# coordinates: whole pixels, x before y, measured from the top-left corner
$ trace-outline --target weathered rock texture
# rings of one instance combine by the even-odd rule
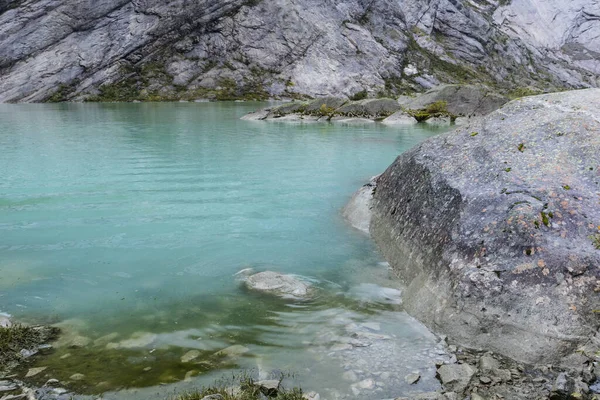
[[[440,102],[444,103],[448,112],[457,116],[464,116],[468,117],[485,115],[496,110],[509,101],[507,97],[503,96],[484,86],[470,85],[440,85],[417,97],[401,96],[398,101],[402,108],[410,110],[415,110],[424,109],[433,103]]]
[[[600,307],[600,89],[590,89],[524,98],[509,103],[499,110],[451,133],[433,138],[399,157],[378,180],[372,207],[371,234],[396,272],[407,284],[403,299],[406,309],[429,326],[466,346],[488,349],[526,363],[560,362],[562,357],[575,351],[597,333],[600,323],[597,312]]]
[[[479,81],[510,88],[533,86],[540,88],[597,86],[599,69],[600,4],[595,0],[551,1],[517,0],[510,1],[472,0],[344,0],[333,2],[314,0],[142,0],[0,0],[0,102],[85,99],[92,95],[94,100],[132,100],[189,99],[213,97],[218,99],[341,95],[352,95],[364,89],[373,94],[380,92],[394,94],[428,88],[441,82]]]

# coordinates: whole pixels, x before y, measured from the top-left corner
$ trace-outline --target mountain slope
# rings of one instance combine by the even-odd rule
[[[532,86],[541,89],[598,86],[600,68],[600,3],[595,0],[572,0],[567,7],[556,0],[502,0],[498,2],[479,0],[269,0],[170,0],[0,0],[0,102],[82,100],[150,100],[209,97],[221,99],[342,95],[351,95],[365,89],[374,94],[381,92],[396,94],[424,89],[440,82],[480,81],[510,90]]]

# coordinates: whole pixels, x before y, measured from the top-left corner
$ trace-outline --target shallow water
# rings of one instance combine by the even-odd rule
[[[304,124],[241,121],[238,117],[263,105],[255,103],[0,105],[0,310],[26,322],[59,324],[65,333],[53,352],[35,365],[49,367],[32,380],[42,383],[50,377],[69,383],[69,387],[85,393],[113,392],[107,398],[164,398],[164,394],[210,380],[229,369],[253,368],[262,378],[277,369],[293,373],[296,382],[329,398],[343,397],[384,398],[436,387],[430,361],[439,356],[434,336],[402,311],[398,301],[380,288],[396,287],[369,239],[347,225],[340,216],[340,209],[358,187],[387,167],[397,155],[438,132],[424,127],[389,128],[379,124],[358,125]],[[232,276],[245,267],[298,274],[313,280],[320,289],[316,298],[307,302],[283,301],[246,292]],[[232,357],[217,357],[213,353],[232,345],[244,346],[248,351]],[[418,385],[406,386],[402,377],[416,369],[423,373]],[[191,350],[199,351],[195,359],[183,363],[181,357]],[[373,388],[351,387],[355,380],[364,382]],[[86,375],[82,380],[68,379],[75,373]]]

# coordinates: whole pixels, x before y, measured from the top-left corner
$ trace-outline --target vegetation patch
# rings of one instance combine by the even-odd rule
[[[526,87],[519,87],[507,93],[507,96],[512,99],[515,99],[528,96],[533,96],[542,94],[544,92],[541,90],[536,88]]]
[[[171,400],[201,400],[208,396],[214,396],[215,400],[261,400],[267,398],[278,400],[305,400],[302,390],[296,387],[289,389],[285,389],[281,384],[283,380],[283,376],[277,380],[279,383],[276,388],[272,386],[263,385],[259,382],[255,381],[249,374],[245,373],[239,377],[234,376],[228,379],[223,379],[210,386],[201,388],[197,390],[173,397]]]
[[[592,243],[596,249],[600,250],[600,233],[593,234],[595,235],[590,236],[590,238],[592,241]]]
[[[0,373],[6,372],[15,367],[25,358],[20,350],[25,350],[31,352],[36,352],[39,345],[46,343],[55,339],[59,332],[59,328],[43,327],[40,326],[34,327],[19,325],[15,325],[10,327],[0,327]]]
[[[366,99],[368,97],[368,93],[367,90],[363,90],[361,91],[360,91],[351,96],[350,95],[350,100],[354,101],[358,101]]]
[[[448,117],[453,121],[458,117],[447,110],[447,101],[438,101],[433,103],[432,103],[425,108],[416,110],[407,110],[407,113],[412,116],[420,122],[423,122],[431,118],[440,117]]]

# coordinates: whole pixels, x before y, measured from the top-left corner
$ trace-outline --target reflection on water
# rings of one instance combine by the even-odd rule
[[[225,104],[138,104],[0,105],[0,171],[0,309],[26,322],[59,324],[65,332],[50,355],[36,362],[48,368],[31,379],[39,383],[53,377],[84,393],[112,392],[116,398],[159,398],[169,391],[202,383],[232,369],[249,368],[262,378],[274,370],[291,371],[302,386],[335,397],[383,398],[397,396],[410,390],[436,388],[430,361],[443,356],[435,346],[435,338],[402,311],[398,290],[368,239],[348,226],[338,212],[353,191],[371,176],[381,172],[400,153],[437,132],[418,127],[392,128],[379,125],[287,124],[241,121],[237,118],[259,104]],[[299,274],[315,281],[320,290],[312,301],[296,303],[250,293],[240,288],[233,275],[245,266]],[[418,384],[408,388],[402,377],[416,369],[423,375]]]

